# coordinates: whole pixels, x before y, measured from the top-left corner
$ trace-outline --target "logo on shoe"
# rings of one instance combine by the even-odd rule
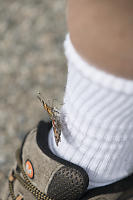
[[[29,178],[33,179],[34,177],[34,170],[32,162],[29,160],[27,160],[25,164],[26,174],[27,174]]]

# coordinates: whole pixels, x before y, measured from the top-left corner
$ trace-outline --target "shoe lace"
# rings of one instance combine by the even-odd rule
[[[21,199],[19,194],[16,198],[14,191],[14,182],[16,178],[22,186],[28,191],[32,193],[34,197],[38,200],[54,200],[52,199],[44,193],[40,191],[37,187],[32,184],[24,170],[22,164],[20,157],[20,150],[17,150],[16,154],[17,164],[17,168],[16,170],[12,170],[11,175],[9,177],[9,187],[10,195],[12,198],[12,200],[23,199],[22,197]],[[20,176],[20,172],[22,174],[23,178]]]

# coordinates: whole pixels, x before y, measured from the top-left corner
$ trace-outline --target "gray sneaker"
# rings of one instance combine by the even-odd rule
[[[17,151],[16,156],[17,162],[15,166],[12,170],[9,176],[9,187],[7,187],[1,200],[65,200],[125,200],[133,200],[133,175],[115,183],[106,186],[93,189],[87,191],[89,180],[87,173],[80,167],[56,156],[52,153],[48,146],[48,134],[51,127],[51,123],[47,123],[41,121],[36,129],[34,129],[27,134],[22,144],[21,149]]]

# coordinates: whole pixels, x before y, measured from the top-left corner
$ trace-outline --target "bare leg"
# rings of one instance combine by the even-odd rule
[[[133,0],[100,0],[68,0],[68,26],[70,34],[71,39],[75,47],[78,51],[88,62],[93,64],[99,68],[116,75],[124,77],[124,78],[133,79],[133,27]]]

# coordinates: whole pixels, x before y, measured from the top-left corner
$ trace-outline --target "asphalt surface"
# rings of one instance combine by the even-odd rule
[[[8,173],[15,159],[15,151],[19,146],[26,132],[35,126],[40,119],[48,119],[47,115],[44,111],[36,97],[36,92],[40,91],[46,99],[57,99],[58,105],[62,101],[65,85],[67,72],[66,61],[63,52],[63,41],[65,37],[66,31],[65,6],[66,2],[62,0],[0,0],[0,192],[2,192],[3,185],[7,179]]]

